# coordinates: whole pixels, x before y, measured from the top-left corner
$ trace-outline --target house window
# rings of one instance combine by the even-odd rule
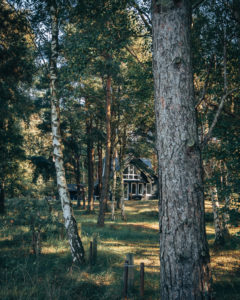
[[[136,183],[132,183],[132,194],[136,194]]]
[[[151,195],[152,193],[152,184],[151,183],[147,183],[146,186],[146,191],[148,195]]]
[[[134,179],[139,180],[140,178],[140,174],[139,176],[138,171],[136,167],[132,165],[129,165],[124,171],[123,178],[126,179]]]
[[[134,177],[134,166],[129,166],[129,179],[133,179]]]
[[[138,194],[141,195],[143,194],[143,185],[144,184],[140,183],[138,185]]]

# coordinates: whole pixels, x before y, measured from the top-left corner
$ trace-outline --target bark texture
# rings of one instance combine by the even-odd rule
[[[87,128],[87,149],[88,169],[88,211],[93,211],[94,209],[94,148],[91,133],[92,135],[92,120],[88,120],[86,128]]]
[[[114,154],[113,160],[112,162],[113,174],[112,191],[112,195],[111,212],[111,220],[114,221],[115,219],[115,210],[116,194],[116,188],[117,180],[116,163],[117,156],[117,152],[115,149]]]
[[[62,207],[65,226],[67,233],[71,250],[73,261],[80,264],[84,262],[84,251],[82,243],[80,238],[78,234],[78,230],[76,222],[72,211],[70,197],[67,187],[65,172],[63,161],[62,144],[60,129],[60,113],[59,100],[57,94],[56,83],[57,77],[58,37],[58,29],[57,8],[52,1],[50,8],[52,31],[51,51],[50,68],[50,83],[51,105],[51,119],[52,131],[53,149],[53,153],[55,164],[59,197],[60,197]]]
[[[110,75],[107,79],[107,83],[106,90],[107,88],[106,107],[106,146],[105,163],[104,176],[103,181],[103,185],[100,198],[100,205],[98,219],[98,225],[100,226],[104,226],[105,211],[106,209],[109,190],[110,165],[111,140],[111,78]]]
[[[204,213],[204,202],[201,158],[198,141],[194,103],[193,77],[192,72],[190,48],[190,32],[191,12],[190,1],[185,0],[175,1],[157,1],[153,0],[153,62],[157,140],[157,144],[159,175],[159,217],[160,239],[160,263],[161,299],[168,300],[185,299],[211,299],[209,259],[209,253],[205,230]]]
[[[99,184],[98,185],[99,193],[99,197],[101,197],[102,185],[102,144],[100,140],[98,143],[97,149],[98,155],[98,180]]]
[[[211,198],[213,213],[214,220],[215,236],[215,240],[214,244],[216,245],[220,245],[224,244],[224,236],[222,228],[221,220],[219,212],[219,207],[218,194],[216,186],[213,186],[211,192]]]
[[[4,184],[2,181],[0,184],[0,214],[4,214],[5,210],[5,195]]]

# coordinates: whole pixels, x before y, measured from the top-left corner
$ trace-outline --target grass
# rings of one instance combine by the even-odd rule
[[[80,268],[72,264],[67,240],[59,234],[60,228],[56,217],[52,226],[48,224],[49,220],[45,212],[41,220],[35,219],[35,226],[41,226],[42,233],[42,254],[37,257],[32,253],[31,244],[31,235],[29,220],[33,220],[34,215],[30,208],[22,210],[23,204],[8,202],[8,213],[1,218],[0,239],[1,254],[0,261],[0,281],[1,285],[0,294],[0,299],[60,299],[92,299],[122,299],[122,290],[123,266],[127,253],[134,253],[135,275],[135,284],[128,299],[139,299],[139,266],[142,261],[145,265],[145,299],[159,299],[159,268],[154,266],[159,266],[158,222],[157,201],[126,201],[127,222],[122,221],[118,211],[115,222],[110,221],[110,213],[107,213],[105,227],[101,228],[96,227],[97,214],[88,214],[79,208],[74,210],[77,221],[81,223],[81,234],[88,261],[89,244],[95,234],[98,238],[98,257],[96,265],[91,266],[87,263]],[[209,203],[207,203],[207,231],[210,248],[213,279],[215,298],[220,300],[231,299],[240,299],[240,248],[237,239],[232,241],[223,249],[217,251],[213,249],[214,231]],[[239,228],[233,228],[231,233],[236,233]],[[60,216],[57,212],[54,216]]]

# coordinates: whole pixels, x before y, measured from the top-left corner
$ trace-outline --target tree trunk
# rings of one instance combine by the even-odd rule
[[[116,149],[114,153],[112,166],[113,168],[113,175],[112,192],[112,199],[111,208],[112,214],[111,218],[113,222],[115,219],[115,210],[116,194],[116,187],[117,179],[116,164],[117,152]]]
[[[55,163],[58,191],[61,202],[63,213],[64,220],[73,259],[73,261],[80,264],[84,262],[84,249],[80,238],[78,234],[78,230],[76,221],[73,215],[69,193],[67,187],[65,172],[63,161],[62,144],[60,129],[60,113],[59,100],[57,94],[56,83],[57,77],[58,37],[58,28],[57,7],[52,3],[50,8],[51,18],[51,23],[52,27],[51,29],[52,35],[51,48],[50,71],[50,84],[51,106],[51,123],[52,129],[53,151],[53,155]]]
[[[80,161],[79,156],[76,160],[76,164],[75,173],[77,188],[77,206],[79,209],[80,205],[81,195],[80,180]]]
[[[97,148],[98,154],[98,183],[99,197],[101,197],[102,185],[102,170],[103,172],[102,167],[102,145],[100,141],[99,140]]]
[[[5,195],[4,184],[2,181],[0,184],[0,214],[4,214],[5,210]]]
[[[201,158],[198,140],[194,102],[193,76],[192,72],[190,46],[191,1],[183,0],[174,1],[170,0],[153,1],[153,63],[157,141],[158,164],[159,170],[159,209],[160,255],[160,265],[161,299],[167,300],[184,299],[211,299],[209,251],[206,237],[204,215],[204,201]]]
[[[98,225],[100,226],[104,226],[104,220],[106,207],[107,203],[109,188],[110,167],[110,161],[111,141],[111,78],[112,77],[108,76],[107,81],[107,87],[106,108],[106,134],[107,132],[106,139],[106,147],[105,162],[105,166],[103,182],[103,186],[100,199],[100,204],[98,220]]]
[[[94,149],[91,135],[92,127],[92,121],[91,119],[88,123],[87,121],[87,148],[88,168],[88,211],[93,211],[94,209]]]
[[[224,244],[224,238],[222,230],[222,226],[220,217],[219,212],[219,207],[218,194],[216,186],[212,187],[211,195],[211,199],[213,212],[214,221],[215,235],[215,240],[214,244],[216,245],[220,245]]]
[[[121,218],[122,220],[126,220],[125,210],[125,206],[124,191],[124,183],[123,172],[123,168],[121,168],[120,173],[121,190],[120,202],[121,204]]]

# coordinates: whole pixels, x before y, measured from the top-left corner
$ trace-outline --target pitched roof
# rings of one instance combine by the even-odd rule
[[[67,184],[68,190],[70,192],[77,192],[77,184]],[[84,186],[85,185],[80,184],[80,188],[81,190]]]
[[[152,167],[150,160],[143,158],[133,158],[130,163],[134,164],[137,168],[148,176],[154,179],[158,178],[157,177]]]

